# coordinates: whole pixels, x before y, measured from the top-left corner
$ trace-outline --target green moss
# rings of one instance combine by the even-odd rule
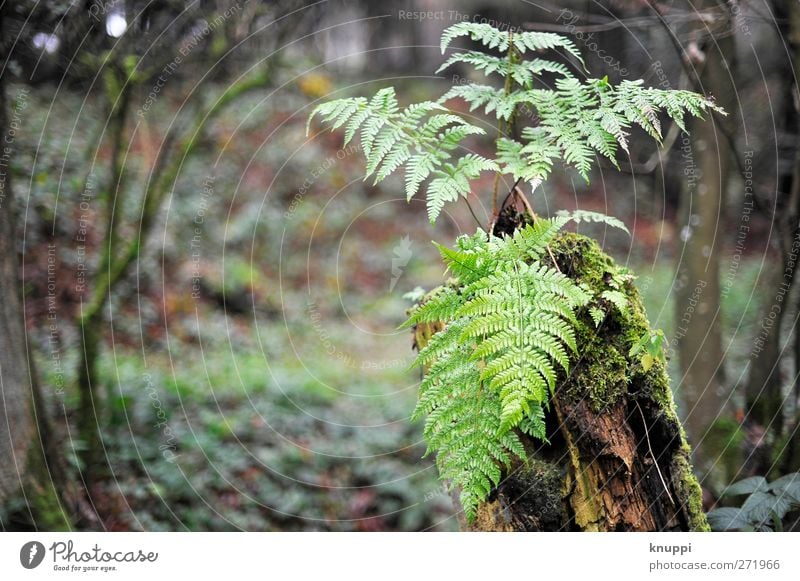
[[[590,289],[595,296],[599,297],[603,291],[618,290],[626,296],[628,304],[624,312],[620,312],[614,305],[602,298],[598,298],[580,314],[577,335],[579,359],[569,387],[575,397],[588,397],[596,411],[614,403],[623,395],[630,391],[629,386],[633,384],[640,395],[653,400],[668,414],[671,421],[678,422],[672,395],[664,364],[657,360],[647,372],[642,369],[639,358],[630,356],[629,351],[650,328],[643,302],[631,276],[607,255],[594,240],[574,233],[563,233],[554,240],[551,246],[554,256],[562,271]],[[601,308],[608,315],[597,329],[588,312],[591,306]]]
[[[569,381],[564,385],[569,398],[588,398],[595,412],[614,404],[628,392],[628,382],[631,366],[628,355],[631,345],[649,328],[635,287],[622,275],[623,271],[592,239],[573,233],[563,233],[556,238],[550,246],[560,270],[587,288],[598,298],[580,313],[576,333],[578,348],[578,360]],[[624,293],[631,304],[629,309],[622,313],[606,299],[600,298],[602,291],[618,290]],[[607,314],[602,324],[597,329],[588,310],[592,307],[598,307]]]
[[[598,411],[617,402],[627,391],[628,361],[613,344],[606,343],[595,330],[584,322],[580,322],[576,339],[579,346],[579,357],[569,381],[564,383],[565,392],[572,399],[587,398],[594,410]]]
[[[51,531],[67,531],[71,530],[68,518],[58,500],[55,491],[51,489],[48,491],[38,491],[33,494],[32,503],[37,526],[40,530]]]
[[[688,519],[688,527],[690,531],[701,532],[707,532],[711,530],[706,518],[703,508],[702,490],[694,474],[689,460],[690,450],[688,444],[684,441],[679,451],[675,454],[671,473],[678,476],[672,480],[678,494],[678,498],[685,499],[685,513]]]
[[[71,530],[69,518],[66,514],[60,500],[59,495],[53,484],[39,447],[33,444],[28,460],[30,479],[25,491],[27,500],[30,502],[37,529],[48,531],[66,531]]]
[[[565,473],[559,464],[542,460],[531,455],[518,469],[513,471],[510,477],[506,478],[498,488],[497,497],[500,502],[495,508],[505,512],[504,507],[513,506],[513,512],[517,517],[510,530],[551,531],[563,531],[564,524],[568,519],[562,488]],[[495,517],[495,521],[501,520]]]
[[[591,239],[573,233],[565,233],[556,238],[551,246],[556,261],[563,272],[586,286],[596,297],[606,290],[618,290],[626,296],[628,304],[624,312],[601,299],[596,299],[592,306],[601,308],[608,315],[597,329],[588,312],[580,313],[577,327],[578,359],[571,378],[565,385],[569,398],[588,398],[596,411],[617,402],[619,398],[627,395],[652,402],[663,413],[662,420],[674,426],[680,436],[680,447],[675,453],[671,468],[673,483],[679,498],[683,499],[689,529],[695,531],[710,531],[702,506],[702,490],[693,472],[690,460],[690,450],[677,414],[664,363],[657,359],[646,372],[642,367],[639,358],[629,356],[630,350],[650,329],[644,305],[631,277],[622,269]],[[591,503],[578,506],[588,514],[577,515],[588,523],[591,519],[592,508]]]
[[[668,376],[663,362],[657,360],[647,372],[643,372],[640,366],[632,375],[631,380],[636,386],[639,397],[649,399],[655,402],[659,408],[666,414],[668,420],[672,423],[680,425]]]

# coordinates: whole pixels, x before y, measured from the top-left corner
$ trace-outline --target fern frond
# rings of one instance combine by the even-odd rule
[[[466,286],[488,274],[488,269],[493,267],[493,263],[486,260],[482,252],[476,252],[472,250],[452,249],[435,243],[445,264],[453,275],[458,278],[460,284]]]
[[[323,122],[332,125],[331,129],[332,131],[339,127],[349,120],[355,113],[363,109],[367,104],[367,99],[359,97],[357,98],[347,98],[335,100],[323,103],[314,108],[308,118],[306,125],[306,135],[309,134],[311,122],[318,115],[322,117]]]
[[[532,32],[514,33],[513,40],[515,47],[520,53],[524,53],[526,49],[535,52],[546,50],[554,50],[561,49],[575,58],[582,64],[584,64],[582,56],[574,43],[567,37],[555,33],[541,32]]]
[[[441,157],[435,152],[427,152],[413,155],[409,160],[406,166],[405,177],[405,188],[407,200],[410,201],[419,190],[421,185],[442,162]]]
[[[554,218],[537,220],[536,222],[516,231],[513,237],[494,241],[494,249],[507,260],[536,260],[543,255],[548,245],[571,218],[567,216],[558,215]]]
[[[605,312],[601,309],[597,307],[590,307],[589,312],[592,319],[595,325],[595,327],[599,327],[605,318]]]
[[[407,320],[400,328],[405,328],[420,323],[426,323],[452,320],[456,312],[460,307],[463,300],[458,293],[453,287],[447,286],[438,289],[421,304],[415,307]]]
[[[480,42],[489,49],[496,49],[501,52],[507,51],[509,34],[505,31],[501,31],[494,27],[488,24],[467,22],[462,22],[449,27],[443,32],[440,45],[441,51],[443,55],[447,48],[455,38],[463,36],[470,36],[471,40]]]
[[[443,330],[433,335],[430,341],[424,348],[420,350],[411,367],[419,366],[424,367],[432,363],[438,359],[453,353],[458,344],[458,340],[463,333],[466,321],[452,321],[447,324]]]
[[[584,210],[578,210],[571,212],[561,210],[556,213],[557,216],[573,221],[577,223],[585,222],[602,223],[621,230],[630,235],[630,232],[625,224],[617,218],[597,212]]]
[[[321,104],[314,109],[308,119],[307,132],[312,121],[317,115],[334,129],[345,126],[345,145],[359,133],[363,153],[366,159],[365,179],[374,175],[374,185],[380,182],[405,165],[406,196],[409,200],[416,195],[426,180],[433,177],[428,189],[429,215],[433,222],[446,202],[455,200],[469,191],[469,181],[476,178],[484,170],[497,171],[496,162],[474,155],[467,155],[450,162],[452,153],[460,147],[462,141],[469,136],[483,134],[485,130],[467,122],[461,117],[450,112],[439,103],[430,101],[413,104],[401,110],[393,87],[388,87],[378,91],[369,101],[364,98],[345,98]]]
[[[446,29],[442,36],[440,47],[443,54],[454,39],[463,36],[468,36],[474,41],[479,42],[490,49],[495,49],[502,53],[508,51],[510,41],[518,53],[523,54],[527,51],[536,52],[547,50],[561,49],[573,56],[583,64],[583,59],[575,44],[567,37],[553,33],[541,32],[516,32],[502,31],[487,23],[461,22]]]
[[[497,160],[500,164],[503,172],[512,175],[515,181],[521,179],[529,183],[533,190],[546,180],[552,170],[554,163],[558,158],[560,153],[557,147],[537,138],[532,139],[525,145],[515,140],[504,138],[499,138],[497,144]],[[528,137],[532,136],[533,131],[527,131]]]
[[[488,115],[494,112],[496,117],[507,121],[513,114],[519,102],[520,93],[516,91],[507,94],[491,86],[474,84],[458,85],[453,87],[439,99],[440,104],[454,98],[460,98],[469,104],[469,110],[473,111],[481,107],[485,108],[484,113]]]
[[[568,67],[560,63],[543,59],[524,60],[520,62],[511,61],[507,58],[490,55],[477,51],[466,51],[452,54],[449,59],[442,64],[435,73],[439,73],[456,63],[462,63],[472,65],[476,70],[481,71],[487,76],[494,74],[498,74],[504,78],[509,76],[518,84],[525,87],[531,86],[535,78],[546,72],[553,73],[563,77],[573,76]]]
[[[448,355],[432,365],[424,382],[420,387],[420,396],[413,414],[414,419],[426,416],[424,432],[429,452],[437,451],[436,461],[441,477],[450,481],[451,488],[460,488],[460,498],[468,519],[474,518],[477,507],[501,480],[501,466],[509,466],[512,456],[524,458],[524,449],[516,433],[500,430],[502,411],[499,399],[484,389],[477,368],[469,359],[471,345],[452,341],[440,341],[448,348],[438,347],[439,352]],[[432,342],[439,335],[445,333],[446,329],[433,337]]]
[[[606,290],[601,293],[601,297],[607,300],[613,304],[621,313],[626,313],[628,306],[628,300],[626,296],[623,292],[616,290]]]
[[[468,154],[461,158],[456,165],[444,164],[441,170],[436,172],[438,176],[430,182],[427,188],[427,201],[428,217],[431,223],[435,222],[445,203],[455,201],[461,196],[466,197],[471,191],[470,182],[478,177],[482,171],[498,171],[499,168],[495,162],[482,157],[476,154]]]

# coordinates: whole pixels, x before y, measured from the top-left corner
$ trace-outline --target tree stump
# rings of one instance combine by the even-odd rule
[[[625,313],[609,307],[604,321],[596,328],[588,314],[580,318],[577,330],[578,352],[573,358],[569,374],[562,373],[551,399],[547,419],[549,444],[535,441],[520,432],[528,454],[525,462],[519,461],[506,471],[500,484],[480,507],[473,523],[462,520],[463,529],[481,531],[688,531],[709,530],[702,507],[702,492],[690,465],[690,449],[676,411],[664,365],[658,360],[645,372],[638,358],[629,356],[630,347],[650,329],[640,297],[632,281],[626,280],[618,289],[628,297],[629,305]],[[551,245],[552,255],[562,272],[597,291],[610,290],[611,276],[618,268],[591,238],[564,232]],[[418,325],[415,329],[415,346],[424,346],[438,325]]]

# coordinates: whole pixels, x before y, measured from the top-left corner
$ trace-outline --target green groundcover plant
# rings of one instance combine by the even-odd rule
[[[629,132],[636,125],[661,143],[661,118],[666,116],[683,129],[686,114],[699,117],[708,110],[721,111],[712,101],[694,92],[644,87],[642,80],[612,84],[606,79],[579,78],[572,70],[583,70],[582,56],[570,39],[554,33],[501,31],[487,24],[459,23],[443,32],[441,47],[443,54],[458,37],[469,37],[480,49],[454,52],[439,70],[461,62],[501,81],[495,85],[473,83],[454,86],[438,100],[399,106],[394,87],[381,88],[372,98],[352,97],[325,102],[314,109],[308,123],[318,116],[334,130],[343,129],[345,145],[359,135],[366,162],[366,177],[377,183],[403,168],[408,201],[424,191],[429,219],[433,224],[446,204],[468,199],[483,171],[495,173],[492,197],[493,221],[487,230],[459,238],[454,248],[437,245],[453,279],[424,298],[405,324],[439,323],[445,325],[419,353],[415,363],[426,369],[413,417],[426,418],[424,432],[429,452],[435,452],[441,478],[458,489],[467,518],[473,519],[478,505],[485,500],[514,456],[525,458],[519,432],[546,441],[544,417],[559,369],[568,372],[571,354],[577,349],[574,324],[581,309],[587,309],[596,325],[602,323],[608,308],[626,309],[624,294],[608,289],[599,296],[561,273],[549,250],[549,243],[568,222],[596,221],[627,230],[619,220],[590,211],[562,212],[550,218],[536,217],[519,185],[524,182],[535,190],[549,175],[558,161],[575,169],[587,182],[592,167],[602,155],[618,168],[618,150],[628,152]],[[470,151],[464,145],[468,137],[486,135],[486,131],[446,105],[456,98],[496,118],[495,155],[491,159]],[[505,176],[514,184],[507,195],[520,199],[529,211],[507,236],[496,229],[498,190]],[[656,333],[633,346],[645,365],[659,355],[662,336]],[[547,52],[561,56],[559,61],[540,57]]]

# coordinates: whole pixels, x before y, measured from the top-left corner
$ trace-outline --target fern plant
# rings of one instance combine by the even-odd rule
[[[350,97],[318,104],[309,117],[307,131],[317,115],[334,130],[343,128],[345,145],[358,135],[366,161],[365,177],[378,183],[403,167],[408,201],[425,189],[428,219],[433,224],[446,204],[473,196],[473,183],[485,172],[495,173],[490,228],[459,239],[454,249],[439,245],[442,257],[455,282],[436,291],[413,310],[406,326],[437,322],[445,325],[419,353],[415,363],[426,369],[413,417],[426,418],[424,431],[429,452],[435,452],[441,477],[460,489],[461,501],[469,519],[501,479],[503,469],[514,457],[525,458],[519,432],[546,441],[544,418],[559,370],[567,371],[576,346],[576,313],[585,308],[598,326],[607,314],[603,308],[626,309],[625,294],[608,288],[599,297],[560,272],[549,250],[549,243],[568,222],[599,221],[625,229],[619,220],[591,212],[560,213],[551,219],[537,218],[518,185],[526,181],[533,190],[546,180],[558,161],[575,169],[587,182],[592,167],[601,156],[617,166],[619,149],[628,152],[630,130],[637,126],[660,143],[662,134],[661,117],[667,116],[684,129],[684,117],[714,110],[724,114],[712,101],[696,93],[645,87],[642,81],[624,81],[614,86],[606,79],[578,78],[584,62],[570,39],[553,33],[500,31],[488,24],[462,22],[445,30],[441,44],[443,54],[458,37],[467,37],[483,48],[453,52],[439,71],[457,63],[469,65],[489,77],[499,76],[503,86],[472,83],[453,87],[439,99],[401,107],[393,87],[382,88],[372,98]],[[514,183],[508,193],[523,201],[528,214],[512,236],[499,236],[494,226],[499,213],[497,192],[504,176]],[[468,151],[464,141],[487,134],[484,127],[496,123],[493,158]],[[447,105],[457,99],[467,102],[470,112],[480,109],[495,120],[478,125]],[[546,51],[562,55],[562,62],[540,57]],[[519,112],[525,111],[530,124],[521,123]]]
[[[487,170],[538,186],[548,177],[558,159],[575,168],[586,180],[598,154],[617,165],[616,155],[620,148],[627,152],[630,127],[639,126],[660,143],[662,131],[660,117],[663,112],[683,129],[685,113],[699,117],[707,109],[722,111],[710,100],[694,92],[645,87],[641,80],[610,84],[606,78],[580,80],[562,63],[537,57],[529,60],[524,57],[546,50],[559,50],[583,64],[579,52],[570,39],[550,32],[503,32],[487,24],[464,22],[448,28],[442,36],[442,53],[461,35],[483,44],[486,51],[463,51],[454,53],[439,70],[457,63],[470,64],[488,76],[499,75],[506,80],[502,88],[474,83],[455,86],[436,101],[426,101],[400,108],[393,86],[379,90],[371,99],[360,97],[338,99],[318,105],[309,116],[308,125],[318,114],[332,129],[345,128],[345,146],[359,133],[366,162],[366,178],[373,176],[376,184],[403,166],[407,199],[412,199],[424,185],[430,222],[434,222],[445,204],[471,195],[471,183]],[[472,111],[479,108],[499,119],[500,127],[494,160],[472,153],[464,153],[460,146],[469,135],[483,135],[486,131],[445,106],[454,98],[464,99]],[[537,122],[520,130],[521,141],[508,133],[522,107],[534,112]],[[555,77],[553,90],[536,85],[546,74]],[[488,51],[505,53],[501,57]]]

